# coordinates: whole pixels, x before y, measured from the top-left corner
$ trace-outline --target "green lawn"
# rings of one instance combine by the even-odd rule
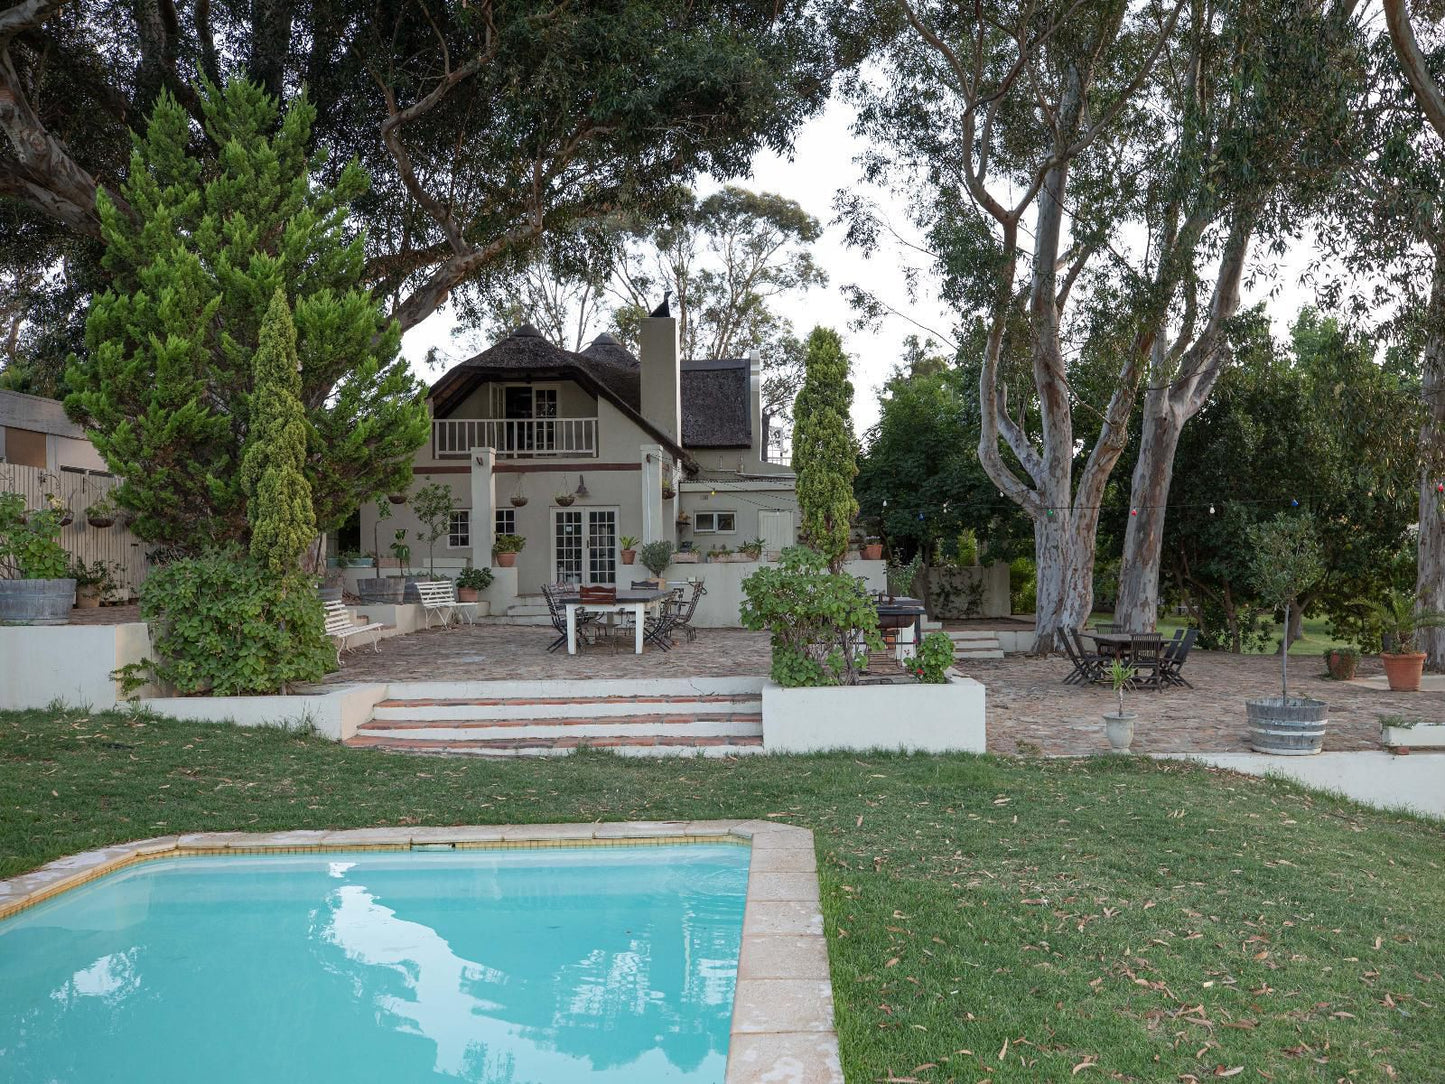
[[[967,757],[827,756],[728,762],[627,760],[604,755],[495,763],[347,750],[315,737],[98,714],[0,713],[0,875],[12,875],[63,854],[121,840],[179,831],[658,818],[770,817],[815,829],[845,1068],[850,1081],[1059,1081],[1117,1080],[1440,1081],[1445,1049],[1445,828],[1313,796],[1290,786],[1143,760],[1042,761]]]

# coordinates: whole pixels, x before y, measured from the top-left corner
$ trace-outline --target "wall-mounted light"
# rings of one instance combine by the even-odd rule
[[[580,499],[585,499],[590,495],[585,483],[583,476],[579,474],[579,481],[575,491],[575,496]]]

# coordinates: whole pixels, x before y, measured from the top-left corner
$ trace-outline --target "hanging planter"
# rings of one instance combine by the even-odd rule
[[[517,494],[519,495],[513,495],[510,499],[511,506],[518,508],[525,506],[528,502],[528,498],[524,495]]]
[[[520,508],[524,506],[528,503],[528,498],[525,493],[524,484],[524,475],[519,475],[514,492],[510,498],[510,502],[514,508]]]
[[[663,500],[670,500],[674,498],[676,494],[674,486],[670,483],[664,483],[661,491]]]
[[[563,507],[567,507],[573,504],[575,500],[575,494],[568,492],[563,492],[555,495],[554,498],[556,505]]]
[[[74,515],[71,509],[67,508],[63,510],[59,523],[62,528],[70,525],[74,522]]]
[[[108,528],[114,525],[115,521],[114,516],[101,515],[90,513],[87,516],[87,521],[90,526],[94,528]]]
[[[406,494],[402,493],[400,494],[392,494],[388,495],[388,500],[395,505],[400,505],[405,503],[407,499]]]

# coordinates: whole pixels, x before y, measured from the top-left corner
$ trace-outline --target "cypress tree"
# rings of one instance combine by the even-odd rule
[[[836,331],[818,326],[805,343],[804,382],[796,401],[793,457],[803,538],[823,555],[834,573],[840,570],[846,555],[850,525],[859,510],[852,486],[857,473],[856,446],[851,427],[850,412],[854,392],[849,377],[849,361]]]
[[[331,530],[365,500],[409,486],[412,454],[427,439],[428,423],[420,388],[398,356],[399,332],[362,285],[363,238],[348,228],[348,205],[365,192],[369,181],[354,161],[338,171],[333,185],[321,184],[307,151],[315,110],[302,95],[281,116],[275,101],[249,82],[199,88],[205,126],[199,131],[173,97],[162,93],[143,136],[137,136],[123,192],[128,212],[102,193],[98,196],[109,288],[95,297],[86,323],[86,360],[70,359],[66,409],[87,428],[109,467],[124,480],[115,498],[135,515],[133,531],[182,554],[225,543],[251,544],[251,521],[240,465],[253,423],[252,364],[260,343],[262,317],[278,288],[291,298],[305,451],[302,467],[311,495],[316,530]]]
[[[260,345],[255,355],[250,427],[241,465],[241,483],[248,499],[248,516],[251,528],[250,551],[253,558],[279,575],[294,571],[317,530],[310,489],[304,473],[307,439],[305,413],[299,400],[300,386],[296,349],[296,335],[284,291],[276,289],[260,330]]]

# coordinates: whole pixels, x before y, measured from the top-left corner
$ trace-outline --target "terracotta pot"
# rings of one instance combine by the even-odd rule
[[[882,554],[883,548],[880,542],[875,544],[866,544],[861,547],[861,558],[864,560],[878,560],[882,558]]]
[[[632,549],[622,549],[620,552],[620,558],[623,565],[629,566],[633,565],[636,557],[636,550]]]
[[[495,557],[498,566],[506,568],[514,567],[517,559],[517,554],[514,552],[497,553]]]
[[[1359,658],[1356,654],[1345,653],[1336,651],[1330,651],[1325,654],[1325,659],[1329,673],[1332,679],[1346,681],[1351,680],[1355,677]]]
[[[1386,673],[1389,689],[1393,691],[1419,691],[1424,664],[1426,653],[1397,654],[1386,653],[1380,656]]]
[[[478,590],[475,588],[461,587],[457,589],[458,600],[464,602],[476,602],[478,597]]]
[[[75,608],[81,609],[100,608],[102,589],[100,584],[85,584],[76,586]]]

